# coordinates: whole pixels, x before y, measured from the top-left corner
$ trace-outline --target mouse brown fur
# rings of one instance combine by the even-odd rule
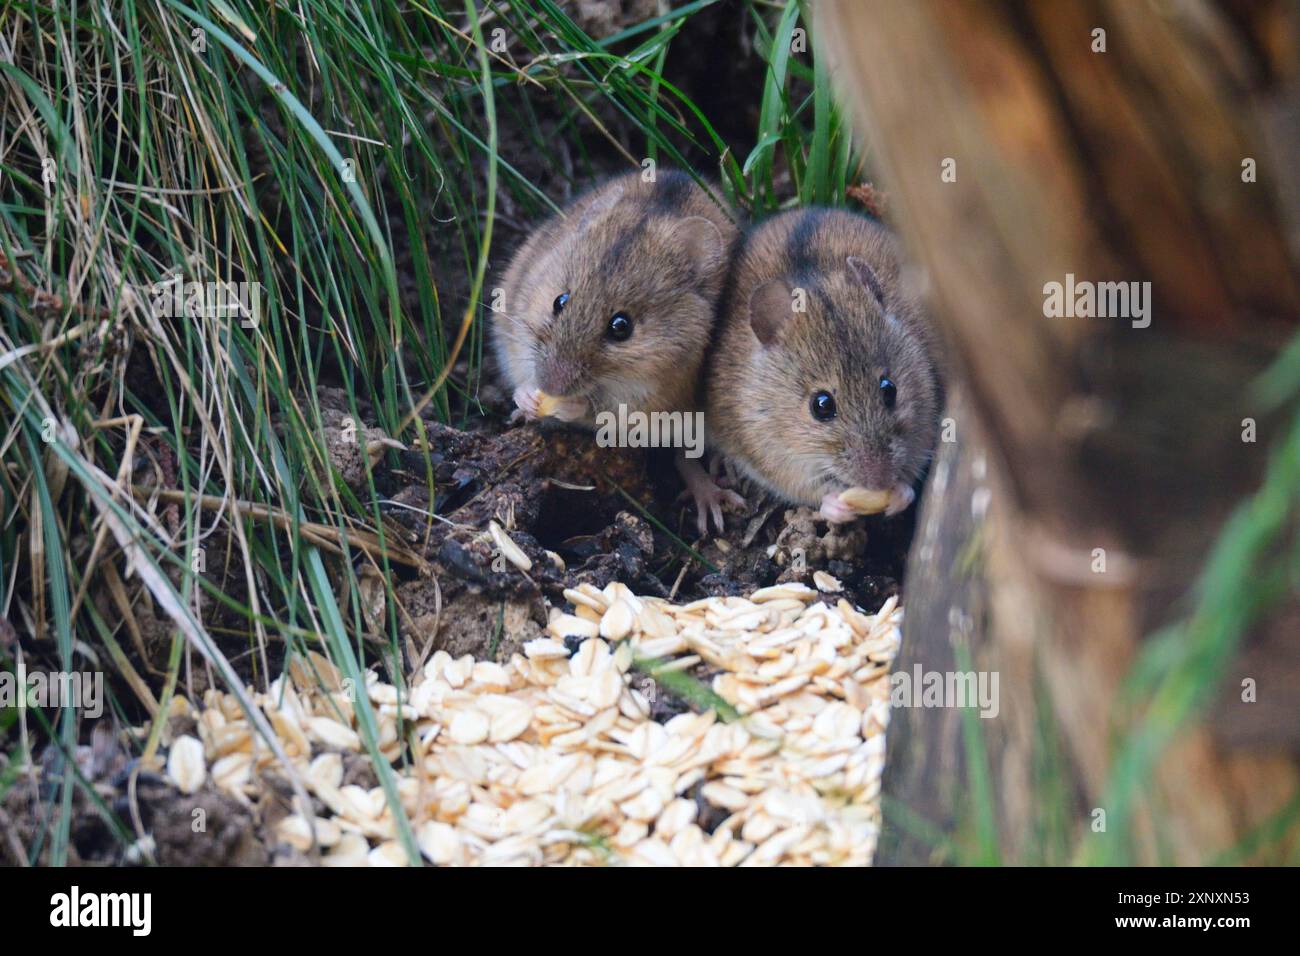
[[[646,182],[639,171],[616,177],[585,193],[537,229],[513,257],[503,281],[504,303],[491,322],[494,344],[503,374],[526,417],[536,417],[538,391],[562,400],[556,417],[592,425],[596,413],[626,405],[629,411],[692,411],[700,408],[699,378],[738,229],[727,212],[684,172],[659,170],[654,181]],[[610,324],[617,313],[631,324],[627,338],[616,337]]]
[[[943,397],[938,340],[918,302],[907,290],[897,241],[887,229],[866,218],[843,210],[808,208],[777,215],[750,230],[736,254],[707,371],[707,426],[710,442],[755,482],[785,501],[821,507],[823,516],[837,522],[854,517],[836,501],[839,491],[855,486],[891,491],[890,514],[909,505],[937,441]],[[835,414],[821,418],[829,406]]]

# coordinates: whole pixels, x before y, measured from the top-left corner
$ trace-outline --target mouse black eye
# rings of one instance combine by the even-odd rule
[[[820,421],[828,421],[834,418],[837,412],[835,400],[829,392],[823,390],[817,392],[811,397],[810,410],[814,418]]]
[[[557,315],[561,312],[571,296],[567,291],[557,296],[553,304],[553,313]]]
[[[633,322],[624,312],[617,312],[611,318],[607,330],[608,337],[616,341],[626,341],[633,332]]]
[[[886,408],[892,409],[895,406],[897,390],[895,383],[887,377],[880,378],[880,386],[881,396]]]

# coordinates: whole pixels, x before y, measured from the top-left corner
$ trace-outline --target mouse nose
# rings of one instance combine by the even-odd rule
[[[580,363],[570,360],[553,356],[543,361],[539,367],[538,384],[542,391],[557,397],[569,397],[577,394],[580,390],[584,371]]]
[[[893,473],[887,449],[860,449],[852,458],[852,472],[857,478],[857,484],[871,489],[882,490],[890,488],[894,484]]]

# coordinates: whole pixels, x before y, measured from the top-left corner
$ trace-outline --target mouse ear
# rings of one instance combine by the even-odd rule
[[[770,280],[757,287],[752,293],[749,300],[750,325],[760,343],[766,347],[778,341],[782,331],[793,316],[795,309],[794,296],[789,286],[781,280]]]
[[[675,223],[672,229],[672,236],[682,252],[687,258],[696,274],[701,276],[711,274],[723,265],[726,251],[722,233],[718,226],[706,218],[699,216],[689,216]]]
[[[851,272],[875,298],[881,307],[885,308],[885,299],[883,286],[874,270],[861,258],[854,256],[849,256],[846,260]]]
[[[624,187],[620,185],[613,185],[601,192],[592,199],[582,211],[576,227],[580,231],[584,231],[592,225],[613,207],[624,196]]]

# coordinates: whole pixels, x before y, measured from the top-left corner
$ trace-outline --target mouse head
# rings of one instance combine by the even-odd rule
[[[794,475],[800,487],[786,491],[807,503],[854,485],[881,490],[912,484],[921,474],[937,440],[941,399],[937,370],[919,327],[915,306],[900,296],[896,262],[887,258],[872,265],[860,257],[848,256],[839,270],[824,271],[805,287],[777,278],[758,285],[749,298],[750,326],[759,343],[755,368],[765,420],[781,422],[785,432],[764,443],[767,453],[785,459],[782,467],[771,473]]]
[[[576,213],[577,220],[553,249],[542,253],[548,260],[536,271],[519,316],[528,325],[537,387],[553,396],[586,398],[597,411],[624,402],[634,407],[653,402],[664,384],[695,377],[713,320],[714,304],[724,277],[727,248],[720,228],[705,217],[662,214],[632,186],[614,186]]]

